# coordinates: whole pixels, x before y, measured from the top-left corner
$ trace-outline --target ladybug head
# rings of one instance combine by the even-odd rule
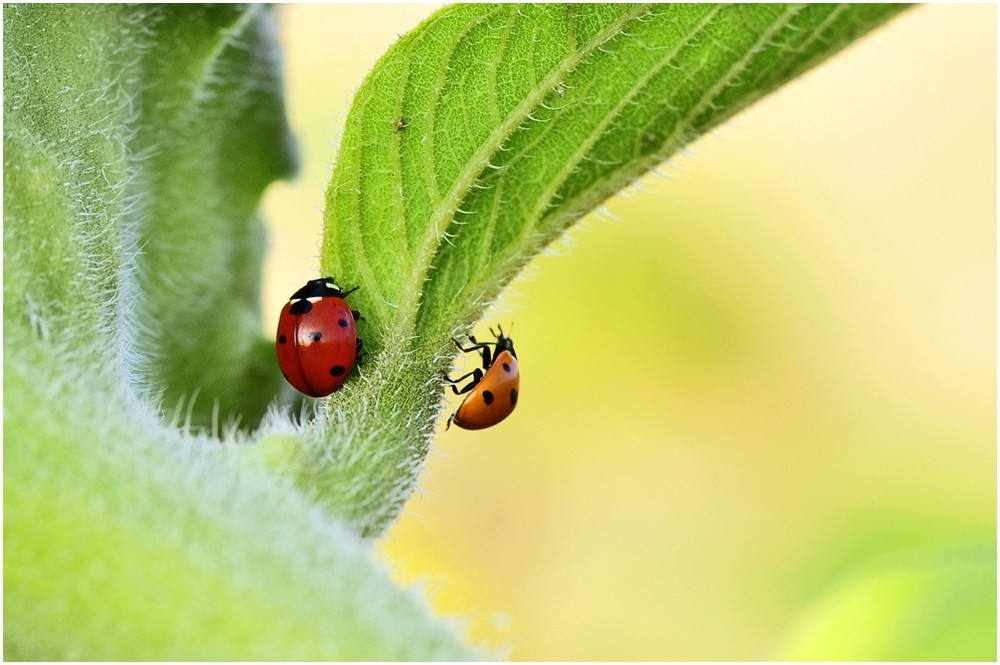
[[[290,300],[294,300],[323,297],[330,297],[345,298],[358,287],[345,291],[337,285],[332,277],[324,277],[309,281],[291,296]]]
[[[494,350],[494,357],[504,351],[509,351],[516,358],[517,356],[514,347],[513,341],[511,337],[504,335],[502,328],[498,323],[498,332],[494,332],[491,327],[490,332],[497,338],[496,346]]]

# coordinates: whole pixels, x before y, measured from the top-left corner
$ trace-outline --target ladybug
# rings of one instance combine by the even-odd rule
[[[356,321],[360,318],[359,312],[348,305],[346,299],[357,287],[344,291],[329,277],[309,281],[291,296],[279,315],[276,344],[278,363],[284,377],[299,392],[312,397],[324,397],[339,389],[351,373],[363,342],[357,335]]]
[[[518,365],[512,339],[504,335],[501,327],[499,334],[491,331],[497,342],[479,342],[472,336],[468,336],[473,345],[465,349],[457,340],[451,339],[461,351],[482,353],[482,366],[456,379],[445,376],[445,380],[456,395],[468,394],[455,413],[449,417],[446,429],[454,422],[459,427],[470,430],[483,429],[497,424],[511,414],[517,404],[520,378]],[[470,376],[472,381],[460,390],[457,385]]]

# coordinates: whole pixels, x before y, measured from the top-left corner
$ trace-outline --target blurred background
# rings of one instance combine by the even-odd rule
[[[520,406],[510,419],[490,430],[440,432],[419,493],[377,548],[400,581],[421,583],[438,613],[459,617],[472,640],[516,659],[619,660],[846,659],[996,659],[996,76],[996,7],[938,5],[917,7],[729,122],[590,217],[515,282],[486,322],[512,325],[523,373]],[[283,5],[278,11],[285,54],[290,118],[304,158],[297,181],[272,185],[264,201],[272,245],[263,280],[268,333],[287,294],[317,274],[325,188],[353,92],[381,53],[437,6],[411,5]],[[616,327],[593,327],[596,304],[615,313]]]

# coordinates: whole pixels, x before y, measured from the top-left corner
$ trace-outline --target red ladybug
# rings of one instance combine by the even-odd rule
[[[471,430],[483,429],[499,423],[512,413],[517,403],[520,378],[518,365],[512,339],[504,335],[502,329],[498,333],[490,332],[497,338],[497,342],[478,342],[474,337],[468,336],[473,345],[465,349],[457,340],[452,340],[462,352],[482,352],[482,366],[456,379],[444,376],[456,396],[468,393],[456,412],[449,417],[446,430],[453,422],[460,427]],[[471,375],[472,379],[463,389],[456,386]]]
[[[347,304],[346,297],[358,287],[344,291],[330,278],[320,278],[308,282],[291,296],[279,315],[276,344],[278,363],[286,380],[300,392],[312,397],[324,397],[336,391],[346,381],[354,366],[363,342],[357,336],[356,322],[360,315]]]

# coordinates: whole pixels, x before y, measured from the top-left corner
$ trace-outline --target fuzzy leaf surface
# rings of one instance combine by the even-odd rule
[[[221,440],[172,426],[155,399],[165,389],[167,404],[178,396],[212,393],[210,377],[230,376],[229,394],[207,395],[208,412],[215,401],[252,419],[272,397],[281,378],[273,364],[273,345],[261,345],[256,295],[261,237],[254,211],[264,184],[289,171],[290,161],[276,72],[271,11],[263,7],[239,7],[12,4],[4,7],[4,653],[9,660],[453,660],[470,656],[451,627],[433,619],[417,596],[396,586],[357,536],[320,513],[302,493],[246,462],[252,442],[233,432]],[[267,348],[269,385],[253,378],[253,348]]]

